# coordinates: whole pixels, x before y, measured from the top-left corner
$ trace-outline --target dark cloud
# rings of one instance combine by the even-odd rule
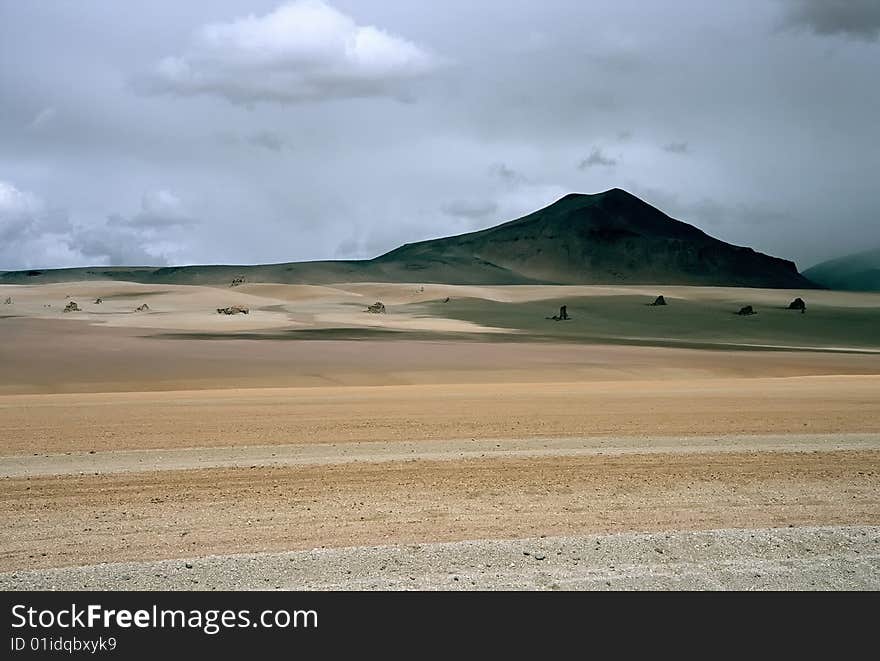
[[[498,205],[495,201],[487,200],[480,201],[456,200],[443,206],[442,210],[446,214],[453,216],[474,220],[481,220],[497,214],[498,209]]]
[[[666,144],[662,146],[662,149],[667,152],[677,154],[688,154],[690,151],[689,142],[672,142]]]
[[[283,136],[271,131],[263,130],[251,134],[247,137],[247,141],[252,145],[275,152],[280,152],[289,145]]]
[[[489,171],[492,176],[508,184],[517,184],[526,183],[528,180],[526,176],[503,163],[497,163],[490,166]]]
[[[24,196],[0,218],[0,269],[18,265],[58,266],[134,259],[174,263],[258,263],[373,255],[402,243],[480,228],[529,213],[572,191],[591,193],[615,187],[661,191],[679,206],[662,207],[728,240],[807,263],[880,243],[875,172],[880,171],[876,25],[870,9],[878,4],[749,0],[718,4],[697,0],[557,0],[547,3],[499,0],[395,3],[378,0],[331,0],[287,6],[280,0],[153,0],[149,3],[89,2],[0,2],[0,177]],[[125,83],[148,71],[152,94],[144,96]],[[778,35],[784,16],[788,32],[837,34],[835,38]],[[688,154],[674,156],[661,148],[686,140]],[[179,200],[161,202],[162,189]]]
[[[596,166],[609,167],[613,167],[618,164],[618,160],[605,155],[601,149],[595,146],[591,151],[588,157],[584,159],[579,163],[578,168],[582,170]]]
[[[141,211],[129,217],[125,217],[115,214],[110,217],[111,224],[149,230],[158,230],[178,226],[193,225],[199,223],[186,213],[180,200],[174,193],[166,190],[159,190],[143,194],[141,202]]]
[[[784,0],[788,5],[784,19],[784,25],[790,28],[805,29],[820,35],[840,35],[851,38],[873,41],[880,37],[880,2],[876,0]]]

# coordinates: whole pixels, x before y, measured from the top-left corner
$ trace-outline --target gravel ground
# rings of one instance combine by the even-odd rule
[[[502,540],[488,540],[397,546],[356,547],[275,553],[218,556],[145,562],[112,563],[68,568],[0,573],[1,590],[278,590],[773,590],[880,590],[880,526],[837,526],[600,535]]]

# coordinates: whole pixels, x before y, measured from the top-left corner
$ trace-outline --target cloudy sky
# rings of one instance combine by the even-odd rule
[[[880,246],[878,183],[880,179],[880,3],[876,0],[744,0],[735,2],[616,0],[409,0],[405,3],[382,0],[241,0],[121,2],[114,0],[0,0],[0,269],[112,264],[249,263],[372,257],[406,242],[488,227],[546,205],[568,192],[596,192],[618,186],[722,239],[795,260],[801,268],[840,254]]]

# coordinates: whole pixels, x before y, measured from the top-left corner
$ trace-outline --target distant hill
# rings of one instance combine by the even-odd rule
[[[102,279],[128,280],[138,282],[188,284],[226,284],[237,276],[252,282],[308,283],[317,284],[352,281],[409,282],[463,284],[518,284],[541,283],[568,284],[649,284],[653,283],[788,288],[809,288],[815,285],[798,273],[795,263],[720,241],[692,226],[672,218],[626,191],[616,188],[596,195],[570,194],[534,213],[489,229],[456,236],[407,244],[371,260],[323,261],[251,266],[113,267],[19,271],[0,274],[0,283],[31,283]]]
[[[874,250],[848,255],[821,263],[806,270],[804,275],[821,286],[833,289],[860,291],[880,291],[880,248]]]

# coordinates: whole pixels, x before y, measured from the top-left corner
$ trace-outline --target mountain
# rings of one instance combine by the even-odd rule
[[[834,289],[861,291],[880,291],[880,248],[874,250],[848,255],[821,263],[805,271],[804,275],[821,286]]]
[[[812,287],[811,283],[799,274],[794,263],[720,241],[690,225],[672,218],[626,191],[616,188],[596,195],[569,194],[547,207],[521,218],[489,229],[458,236],[405,245],[374,260],[381,263],[392,261],[424,265],[478,259],[535,281],[561,283],[656,283],[772,287]]]
[[[807,288],[815,286],[798,273],[795,263],[722,242],[692,226],[672,218],[626,191],[617,188],[597,194],[571,194],[527,216],[481,231],[404,245],[372,260],[307,262],[250,266],[116,267],[19,271],[0,274],[0,283],[49,282],[89,279],[116,279],[143,282],[189,284],[224,284],[239,276],[253,282],[311,283],[315,284],[351,281],[428,282],[456,284],[518,284],[541,283],[570,284],[648,284],[652,283],[789,288]]]

